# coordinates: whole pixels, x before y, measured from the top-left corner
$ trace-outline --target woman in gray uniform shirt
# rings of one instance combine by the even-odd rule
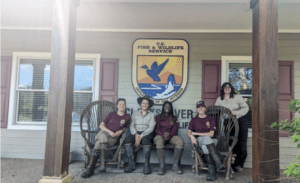
[[[155,127],[156,123],[154,119],[154,115],[151,111],[147,110],[152,107],[155,103],[148,97],[150,96],[145,96],[137,99],[137,101],[140,105],[141,106],[141,110],[134,112],[131,118],[131,121],[129,129],[130,129],[130,133],[127,133],[127,135],[124,141],[126,151],[128,158],[128,165],[124,170],[125,173],[130,172],[134,170],[135,168],[134,156],[133,149],[133,144],[135,144],[135,146],[139,146],[141,143],[143,146],[143,153],[145,157],[144,171],[143,169],[144,174],[150,174],[151,172],[150,165],[149,163],[152,143],[153,137],[153,133],[152,133]]]
[[[231,83],[227,82],[225,82],[222,86],[220,97],[218,97],[216,101],[215,106],[222,106],[227,108],[231,110],[232,114],[235,115],[238,120],[239,124],[239,130],[238,141],[233,150],[233,153],[237,155],[235,162],[232,166],[235,171],[239,172],[243,170],[243,168],[245,161],[247,157],[247,144],[248,130],[248,126],[246,118],[244,116],[248,113],[249,109],[249,107],[241,95],[237,95],[234,88]]]

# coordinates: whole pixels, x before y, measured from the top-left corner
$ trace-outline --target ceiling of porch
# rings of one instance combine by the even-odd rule
[[[129,32],[133,31],[152,32],[252,32],[252,11],[250,8],[250,0],[186,0],[184,4],[177,0],[104,0],[81,0],[77,13],[77,27],[79,31],[118,31]],[[3,0],[1,7],[1,29],[51,30],[52,21],[52,0]],[[279,0],[279,8],[278,12],[279,24],[279,32],[295,32],[300,33],[300,0]]]

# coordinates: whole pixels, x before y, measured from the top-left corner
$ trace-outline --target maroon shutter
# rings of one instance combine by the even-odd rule
[[[204,100],[207,106],[211,106],[215,104],[216,99],[220,96],[221,80],[221,61],[217,60],[218,61],[203,61],[202,70],[202,100]]]
[[[2,56],[1,59],[1,128],[7,128],[8,116],[9,103],[10,89],[11,76],[12,62],[12,57],[10,56]]]
[[[293,117],[293,113],[289,111],[288,107],[286,106],[291,102],[289,101],[294,99],[294,65],[293,61],[279,61],[279,93],[278,97],[279,109],[279,121],[287,119],[291,120]],[[283,131],[280,131],[280,137],[287,137],[289,132],[281,130]]]
[[[100,83],[99,96],[99,100],[106,100],[108,101],[115,102],[117,101],[118,89],[118,73],[119,59],[111,58],[102,58],[100,62]]]

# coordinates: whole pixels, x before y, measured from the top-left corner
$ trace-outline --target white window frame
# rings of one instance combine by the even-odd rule
[[[252,63],[252,56],[222,56],[221,58],[222,62],[221,75],[221,83],[229,82],[229,64],[232,63]],[[248,129],[248,137],[252,137],[252,129]]]
[[[46,59],[51,60],[51,53],[47,52],[13,52],[12,68],[11,77],[10,94],[9,103],[8,124],[7,129],[22,130],[47,130],[47,122],[28,122],[16,123],[17,116],[17,103],[18,105],[17,98],[17,90],[20,61],[22,59]],[[93,67],[94,71],[93,78],[93,96],[92,100],[95,101],[99,99],[99,95],[100,73],[100,60],[101,54],[95,54],[75,53],[75,60],[93,60]],[[80,131],[80,127],[79,124],[73,124],[72,127],[72,131]]]

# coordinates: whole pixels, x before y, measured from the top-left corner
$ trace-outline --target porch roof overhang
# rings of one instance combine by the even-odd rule
[[[252,12],[250,8],[250,0],[187,0],[183,2],[180,0],[87,0],[81,0],[77,12],[77,31],[95,31],[118,32],[169,32],[192,33],[252,33]],[[1,8],[1,29],[5,30],[52,30],[52,0],[3,0]],[[300,0],[279,0],[279,33],[300,33],[300,11]]]

